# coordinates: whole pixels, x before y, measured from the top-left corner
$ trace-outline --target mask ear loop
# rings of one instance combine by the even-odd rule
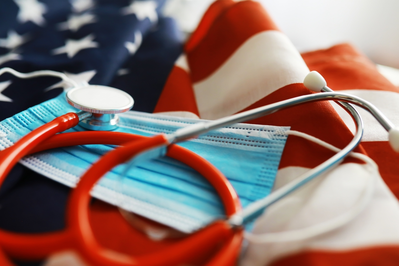
[[[375,162],[364,154],[352,152],[348,156],[359,159],[365,162],[369,175],[367,176],[366,185],[360,197],[355,205],[345,212],[327,221],[319,223],[315,225],[300,229],[281,232],[261,234],[257,234],[246,232],[244,234],[245,239],[251,242],[259,244],[265,243],[288,242],[298,241],[303,240],[327,233],[331,231],[339,228],[347,224],[357,217],[367,206],[371,201],[374,190],[374,184],[378,175],[378,168]],[[301,132],[290,130],[286,134],[297,136],[309,140],[335,152],[339,152],[340,149],[317,138]]]
[[[5,73],[9,73],[19,78],[26,79],[38,77],[43,76],[52,76],[57,77],[68,83],[74,87],[78,87],[78,85],[75,81],[64,74],[59,72],[48,70],[44,70],[36,71],[28,73],[22,73],[10,68],[6,67],[7,68],[1,68],[0,71],[0,75],[4,74]]]

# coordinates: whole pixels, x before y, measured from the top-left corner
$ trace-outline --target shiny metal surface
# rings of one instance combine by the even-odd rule
[[[69,104],[80,110],[92,113],[99,114],[116,114],[125,112],[129,110],[133,107],[134,101],[132,97],[127,93],[121,90],[114,88],[105,86],[95,85],[85,85],[87,86],[77,87],[70,90],[66,94],[66,98]]]
[[[79,125],[90,130],[100,130],[107,131],[117,129],[119,119],[117,115],[118,113],[122,113],[128,111],[133,107],[134,101],[130,95],[120,90],[111,87],[94,85],[88,85],[81,87],[77,87],[67,92],[66,95],[67,102],[77,109],[82,110],[81,114],[87,113],[79,117],[80,121]]]
[[[196,124],[189,126],[168,136],[170,140],[174,143],[186,140],[205,133],[211,130],[237,123],[246,121],[261,117],[265,115],[273,113],[286,108],[305,103],[319,101],[329,100],[353,103],[369,111],[384,128],[388,131],[395,125],[381,112],[372,104],[358,97],[348,94],[336,92],[326,92],[324,93],[318,93],[296,97],[296,98],[285,100],[237,114],[204,123],[200,126]]]
[[[92,114],[91,116],[84,119],[79,122],[79,125],[87,129],[91,130],[95,130],[108,131],[116,129],[118,126],[119,117],[115,114]]]

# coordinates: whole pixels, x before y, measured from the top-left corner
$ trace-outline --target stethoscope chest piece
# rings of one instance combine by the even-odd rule
[[[94,130],[112,130],[116,128],[119,119],[117,115],[118,113],[122,113],[128,111],[133,107],[134,101],[130,95],[125,92],[115,88],[97,85],[85,85],[85,86],[73,88],[66,93],[66,98],[69,104],[78,109],[92,114],[91,116],[80,121],[79,125],[87,129]]]

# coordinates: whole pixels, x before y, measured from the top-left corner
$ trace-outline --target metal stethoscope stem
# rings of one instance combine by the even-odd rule
[[[369,111],[384,128],[388,131],[394,128],[394,124],[381,112],[372,104],[358,97],[344,93],[334,92],[327,92],[323,93],[320,93],[295,97],[295,98],[282,101],[230,116],[208,122],[198,123],[181,129],[169,135],[170,141],[172,143],[177,143],[197,136],[218,128],[231,125],[232,124],[246,121],[261,117],[278,111],[286,108],[305,103],[319,101],[329,100],[346,102],[355,104]],[[326,91],[330,89],[325,86]]]

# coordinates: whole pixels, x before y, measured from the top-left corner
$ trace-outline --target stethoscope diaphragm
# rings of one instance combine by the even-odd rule
[[[86,129],[95,130],[112,130],[116,128],[119,120],[117,114],[128,111],[133,107],[134,101],[132,97],[127,93],[121,90],[107,86],[95,85],[85,85],[85,86],[73,88],[66,93],[67,102],[76,108],[82,111],[92,113],[90,117],[83,119],[79,124]]]

